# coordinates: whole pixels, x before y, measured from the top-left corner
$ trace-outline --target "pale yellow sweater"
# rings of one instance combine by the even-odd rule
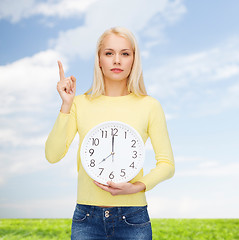
[[[146,186],[146,191],[151,189],[159,183],[173,176],[174,172],[174,160],[163,110],[158,100],[150,96],[143,96],[139,97],[131,93],[125,96],[113,97],[102,95],[90,101],[86,95],[79,95],[75,97],[70,113],[66,114],[60,112],[45,144],[45,152],[47,160],[51,163],[56,163],[64,157],[77,132],[79,135],[79,147],[77,156],[78,186],[77,203],[90,205],[103,206],[143,206],[147,204],[144,191],[134,194],[113,196],[109,193],[101,189],[94,184],[92,179],[86,173],[82,166],[80,156],[80,150],[82,142],[86,134],[95,126],[105,121],[121,121],[130,125],[138,131],[145,143],[149,136],[155,153],[156,165],[149,173],[144,176],[142,169],[136,177],[129,182],[134,182],[138,181],[143,182]]]

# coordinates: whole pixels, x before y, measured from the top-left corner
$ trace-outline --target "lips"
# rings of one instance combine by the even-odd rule
[[[120,73],[124,70],[118,68],[114,68],[110,70],[113,72],[116,73]]]

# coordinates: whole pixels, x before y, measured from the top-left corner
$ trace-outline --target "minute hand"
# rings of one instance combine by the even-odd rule
[[[114,135],[112,135],[112,154],[111,152],[112,156],[112,162],[114,162],[114,153],[115,155],[114,150]]]
[[[114,134],[112,137],[112,155],[114,152]]]

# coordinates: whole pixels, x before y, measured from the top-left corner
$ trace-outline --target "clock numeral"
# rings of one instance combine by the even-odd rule
[[[92,145],[98,146],[99,144],[99,139],[97,138],[92,138]]]
[[[137,158],[137,151],[133,151],[134,155],[133,154],[132,158]]]
[[[114,179],[114,176],[112,171],[109,176],[109,177],[111,180]]]
[[[120,176],[123,177],[126,175],[125,170],[126,169],[121,169],[121,173]]]
[[[133,161],[129,167],[134,168],[135,168],[134,163]]]
[[[125,140],[127,136],[127,132],[125,130]]]
[[[134,142],[132,146],[130,147],[135,148],[136,147],[135,144],[136,144],[136,140],[131,140],[131,142]]]
[[[98,168],[101,170],[99,176],[103,173],[104,169],[105,168]]]
[[[90,156],[92,156],[94,153],[94,149],[89,149]]]
[[[117,132],[118,134],[118,129],[116,128],[111,128],[111,135],[114,136],[118,136],[118,135]]]
[[[95,160],[93,158],[90,162],[90,167],[95,167]]]
[[[107,131],[105,130],[101,130],[102,134],[102,138],[107,138]]]

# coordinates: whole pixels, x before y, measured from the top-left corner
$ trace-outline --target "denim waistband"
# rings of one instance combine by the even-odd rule
[[[106,212],[112,217],[116,217],[124,215],[126,215],[128,216],[132,214],[136,214],[138,212],[147,210],[147,205],[143,206],[134,206],[126,207],[128,206],[112,207],[106,207],[108,208],[96,206],[90,205],[86,205],[77,203],[76,206],[79,210],[83,211],[87,214],[93,215],[104,216]]]

